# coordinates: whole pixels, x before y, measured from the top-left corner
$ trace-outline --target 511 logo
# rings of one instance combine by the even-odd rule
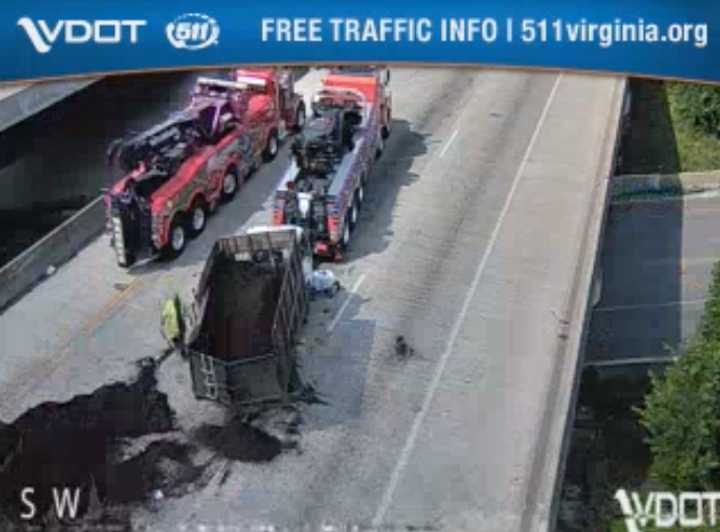
[[[166,26],[166,35],[171,45],[175,48],[189,50],[198,50],[206,48],[212,45],[217,44],[220,32],[220,27],[217,21],[213,18],[207,15],[198,13],[187,13],[181,15],[176,18]]]

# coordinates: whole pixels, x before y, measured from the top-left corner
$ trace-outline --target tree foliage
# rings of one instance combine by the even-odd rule
[[[672,92],[679,115],[692,126],[708,134],[720,136],[720,87],[700,84],[680,83],[670,83],[668,89]]]
[[[710,490],[720,488],[720,266],[716,264],[704,314],[697,334],[689,341],[684,353],[666,371],[664,375],[653,375],[651,390],[647,395],[644,407],[639,410],[641,421],[648,432],[648,440],[653,458],[651,475],[665,486],[676,491],[689,490]]]

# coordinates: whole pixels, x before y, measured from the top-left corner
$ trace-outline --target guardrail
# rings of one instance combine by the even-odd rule
[[[103,231],[105,214],[104,199],[100,196],[94,200],[44,237],[23,252],[0,269],[0,312],[6,308],[45,277],[50,267],[57,267],[71,258],[86,245]]]

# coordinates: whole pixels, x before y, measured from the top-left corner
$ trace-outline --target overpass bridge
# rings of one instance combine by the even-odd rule
[[[25,84],[6,84],[0,85],[0,132],[15,125],[71,95],[97,82],[100,78],[89,78]]]
[[[393,73],[395,123],[385,153],[373,173],[347,262],[331,266],[346,288],[338,298],[313,305],[299,354],[304,378],[313,384],[326,404],[302,405],[301,454],[286,454],[263,466],[228,462],[206,485],[177,499],[166,499],[156,512],[137,511],[136,521],[156,530],[194,530],[203,525],[248,523],[292,527],[308,524],[380,528],[431,527],[450,530],[539,531],[552,528],[554,502],[582,357],[586,317],[625,92],[625,80],[612,77],[457,69],[397,69]],[[153,264],[129,271],[119,270],[104,235],[94,241],[0,314],[0,420],[7,422],[45,401],[61,402],[136,375],[136,360],[146,356],[160,358],[165,346],[159,332],[160,303],[177,290],[187,298],[215,238],[267,220],[267,201],[288,162],[286,146],[274,162],[263,167],[241,189],[236,199],[211,218],[205,232],[174,262]],[[181,433],[191,440],[200,425],[224,422],[225,411],[194,400],[184,362],[173,355],[158,367],[159,390],[167,394]],[[392,346],[400,334],[406,338],[416,355],[406,361],[394,358]],[[316,71],[301,80],[299,89],[307,94],[319,82]]]

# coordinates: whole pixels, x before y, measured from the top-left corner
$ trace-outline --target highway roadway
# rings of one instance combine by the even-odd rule
[[[548,529],[556,469],[577,357],[566,345],[570,332],[583,324],[572,311],[588,243],[584,242],[598,202],[621,97],[621,80],[603,77],[461,69],[397,69],[393,71],[394,125],[386,151],[373,173],[348,260],[332,267],[346,288],[336,299],[315,303],[304,336],[300,360],[304,378],[313,384],[326,403],[302,406],[301,453],[285,453],[266,464],[228,463],[228,473],[180,499],[165,499],[157,511],[136,510],[136,523],[158,530],[242,529],[263,524],[289,529],[328,524],[390,530],[423,527],[446,530],[531,531]],[[112,381],[132,378],[138,357],[159,355],[164,346],[158,330],[160,301],[176,289],[188,296],[215,237],[267,220],[266,202],[288,161],[286,147],[275,162],[265,166],[242,188],[236,200],[211,219],[205,232],[174,263],[159,263],[128,272],[118,269],[105,236],[97,240],[0,316],[0,419],[7,421],[43,401],[63,401]],[[223,410],[192,399],[187,369],[178,357],[170,357],[159,369],[159,388],[167,393],[182,430],[190,436],[201,423],[223,420]],[[410,358],[397,357],[393,348],[398,335],[404,336],[415,352]],[[304,76],[299,88],[306,91],[318,83],[317,71]]]
[[[587,362],[601,365],[668,361],[677,353],[683,342],[694,333],[701,319],[713,267],[720,258],[720,239],[718,235],[720,197],[714,192],[679,198],[648,198],[611,204],[602,261],[602,296],[593,311],[587,349]]]

